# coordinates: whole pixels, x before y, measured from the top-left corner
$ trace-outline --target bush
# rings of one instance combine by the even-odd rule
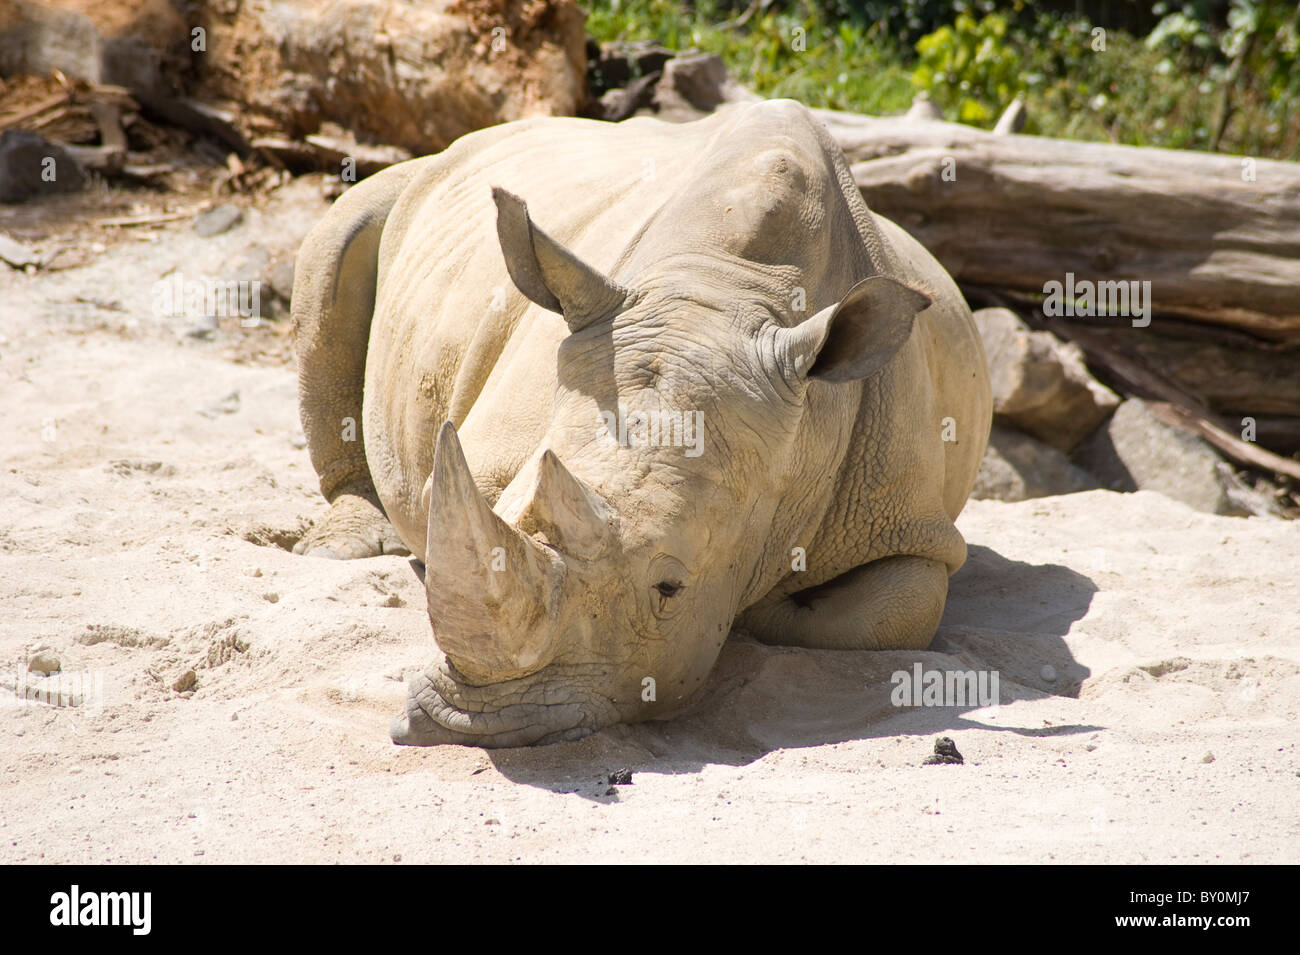
[[[788,96],[816,106],[880,115],[906,111],[916,90],[924,91],[950,120],[989,127],[1018,94],[1028,106],[1027,133],[1179,148],[1212,149],[1278,158],[1300,158],[1300,41],[1300,7],[1292,0],[1231,0],[1225,20],[1215,22],[1210,0],[1195,0],[1174,10],[1156,9],[1162,17],[1146,38],[1099,27],[1083,17],[1046,12],[1022,0],[1009,4],[928,0],[772,0],[750,6],[745,0],[590,0],[589,31],[597,40],[656,40],[674,49],[694,48],[720,54],[739,80],[764,97]]]

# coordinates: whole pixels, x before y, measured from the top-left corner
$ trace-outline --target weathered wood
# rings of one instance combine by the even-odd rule
[[[1161,149],[1141,148],[992,133],[951,123],[817,111],[850,159],[854,178],[870,206],[910,230],[960,281],[1042,294],[1045,282],[1065,279],[1149,281],[1153,311],[1239,328],[1266,339],[1300,343],[1300,164]]]
[[[1114,347],[1138,356],[1186,389],[1200,396],[1211,410],[1226,415],[1271,415],[1300,417],[1300,350],[1233,346],[1223,342],[1190,338],[1160,330],[1154,322],[1150,329],[1138,329],[1107,326],[1095,328],[1094,332]]]

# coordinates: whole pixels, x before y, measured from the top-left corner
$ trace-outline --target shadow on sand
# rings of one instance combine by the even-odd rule
[[[658,773],[690,773],[710,764],[745,765],[775,750],[899,735],[942,735],[945,731],[980,730],[1042,736],[1094,732],[1102,727],[1077,725],[1022,727],[967,719],[980,704],[931,707],[896,707],[891,700],[894,674],[921,664],[924,670],[997,672],[1001,704],[1053,695],[1075,697],[1090,671],[1074,660],[1064,639],[1072,624],[1084,616],[1097,589],[1089,578],[1058,564],[1037,565],[1008,560],[989,548],[971,545],[967,564],[951,579],[946,612],[932,644],[926,651],[814,651],[761,645],[738,630],[731,635],[708,682],[692,707],[676,719],[609,728],[583,741],[537,748],[489,751],[489,757],[503,775],[519,783],[601,799],[606,798],[602,774],[619,768]]]

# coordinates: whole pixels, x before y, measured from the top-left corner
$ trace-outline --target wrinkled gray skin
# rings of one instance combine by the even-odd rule
[[[392,167],[349,190],[308,237],[300,254],[292,305],[298,329],[301,418],[330,511],[295,550],[342,559],[408,551],[424,561],[433,634],[443,654],[417,682],[391,733],[398,743],[508,746],[578,738],[610,724],[671,714],[701,686],[733,624],[767,642],[823,648],[925,648],[943,612],[948,576],[965,561],[965,544],[953,524],[972,487],[990,427],[991,403],[983,353],[969,311],[949,276],[914,239],[864,206],[836,145],[806,109],[787,100],[733,107],[691,125],[538,118],[475,132],[440,154]],[[647,444],[633,419],[626,444],[609,437],[601,412],[701,414],[702,445]]]

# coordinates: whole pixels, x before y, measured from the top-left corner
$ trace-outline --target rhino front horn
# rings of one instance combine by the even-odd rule
[[[476,486],[453,425],[445,421],[438,435],[429,485],[425,579],[429,614],[437,643],[454,666],[471,683],[493,683],[521,677],[544,667],[554,656],[553,636],[561,629],[553,625],[559,607],[564,568],[560,557],[506,523],[496,514]]]

